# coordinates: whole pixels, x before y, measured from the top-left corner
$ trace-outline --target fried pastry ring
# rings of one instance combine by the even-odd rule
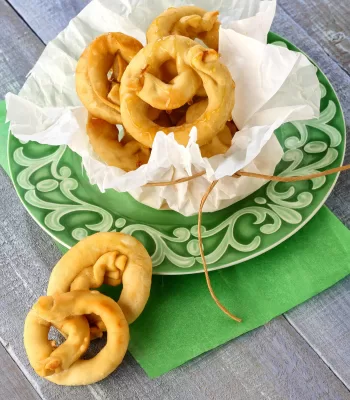
[[[171,35],[179,35],[188,37],[192,39],[199,38],[210,48],[218,51],[219,28],[220,24],[218,20],[218,11],[207,12],[206,10],[193,6],[181,6],[183,7],[172,8],[174,7],[169,8],[157,17],[151,24],[148,29],[146,34],[148,44],[162,38]]]
[[[118,304],[108,297],[96,291],[77,291],[66,293],[41,297],[33,307],[26,319],[24,331],[24,344],[30,363],[37,373],[43,372],[41,365],[47,366],[50,359],[49,364],[56,364],[57,368],[53,374],[44,376],[50,381],[60,385],[85,385],[94,383],[103,379],[116,369],[123,359],[126,352],[129,340],[129,331],[128,324]],[[46,338],[51,324],[61,324],[75,316],[81,316],[93,313],[101,318],[107,329],[107,341],[105,347],[94,357],[88,360],[77,360],[70,365],[68,369],[59,369],[64,362],[64,358],[62,349],[65,343],[52,352],[51,342]],[[84,352],[86,348],[84,341],[84,348],[79,348],[79,351]],[[76,334],[79,335],[79,327],[75,326]],[[62,353],[62,357],[55,356],[59,351]]]
[[[173,43],[173,48],[169,42],[160,47],[156,45],[153,46],[149,45],[148,50],[144,52],[144,56],[148,61],[139,72],[138,80],[130,82],[132,88],[133,84],[138,91],[139,98],[143,100],[154,108],[161,110],[171,110],[176,109],[191,101],[193,97],[202,85],[201,78],[194,70],[186,59],[186,55],[189,48],[189,42],[178,40]],[[169,53],[161,55],[152,53],[157,50]],[[164,81],[158,78],[159,72]],[[139,69],[136,63],[134,63],[134,68]],[[140,57],[141,62],[144,60]]]
[[[47,295],[68,292],[72,290],[84,290],[98,287],[105,283],[114,286],[124,284],[118,303],[124,314],[129,324],[135,321],[144,309],[150,293],[152,274],[152,260],[143,245],[132,236],[116,232],[101,232],[87,237],[76,244],[61,258],[52,271],[48,285]]]
[[[29,360],[33,368],[38,375],[44,377],[66,370],[85,353],[90,343],[90,329],[88,321],[84,316],[70,317],[60,323],[60,330],[67,339],[64,343],[57,348],[48,339],[48,335],[51,325],[51,323],[39,317],[33,308],[28,314],[26,318],[24,332],[24,343]]]
[[[230,148],[233,135],[236,132],[234,123],[230,127],[228,121],[223,129],[213,138],[211,142],[207,144],[200,147],[202,157],[206,157],[209,158],[218,154],[224,154]],[[186,116],[186,123],[192,123],[199,117],[204,113],[208,105],[208,100],[206,99],[193,104],[187,109]]]
[[[115,126],[101,119],[97,119],[89,115],[88,122],[86,126],[86,131],[93,149],[100,158],[108,165],[120,168],[127,172],[135,170],[142,165],[148,162],[150,154],[150,150],[131,137],[131,140],[127,141],[123,139],[120,143],[118,140],[118,128]]]
[[[197,102],[193,104],[187,109],[186,114],[186,123],[194,123],[206,110],[208,106],[208,99],[204,99],[202,100]]]
[[[160,67],[159,76],[160,78],[163,82],[168,83],[174,79],[178,74],[177,68],[175,60],[170,60],[166,62]],[[195,94],[196,96],[205,97],[206,97],[206,93],[204,88],[202,84]]]
[[[226,121],[230,118],[234,103],[234,84],[227,68],[218,61],[219,56],[217,52],[211,49],[206,49],[192,40],[181,36],[169,36],[146,46],[135,56],[126,69],[122,79],[120,91],[122,122],[127,131],[138,141],[147,147],[152,147],[154,137],[159,130],[167,134],[173,131],[176,141],[183,145],[187,145],[190,131],[194,124],[198,130],[198,137],[197,141],[200,146],[208,143],[225,125]],[[168,128],[161,127],[149,119],[147,115],[148,106],[154,98],[159,96],[159,92],[155,87],[159,80],[156,76],[160,66],[170,59],[175,59],[178,64],[184,63],[200,76],[205,90],[208,96],[208,105],[205,112],[192,124],[185,124]],[[186,89],[186,85],[193,88],[188,82],[184,80],[182,88]],[[171,87],[167,93],[171,99]],[[162,82],[162,88],[167,84]],[[143,100],[139,95],[142,93]],[[179,80],[183,76],[179,75]],[[181,57],[177,56],[180,52]]]
[[[121,123],[119,100],[119,87],[121,78],[127,65],[134,56],[142,47],[141,43],[131,37],[118,32],[114,32],[99,36],[85,49],[78,62],[76,70],[76,89],[78,96],[84,105],[93,116],[100,118],[112,124],[116,124]],[[113,70],[113,83],[108,78],[108,71]]]

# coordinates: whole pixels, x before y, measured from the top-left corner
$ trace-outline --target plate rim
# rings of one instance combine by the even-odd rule
[[[328,199],[334,188],[339,178],[340,172],[338,172],[335,177],[334,181],[328,191],[311,214],[288,234],[270,246],[236,261],[213,267],[208,266],[208,272],[220,270],[243,263],[266,253],[279,245],[289,239],[307,224],[318,212]],[[12,164],[10,161],[10,141],[12,136],[10,129],[8,130],[7,151],[6,150],[9,167],[10,176],[17,195],[26,210],[31,217],[39,226],[46,233],[56,242],[68,250],[72,247],[68,245],[60,239],[40,222],[31,212],[19,193],[14,177],[12,168]],[[295,47],[300,53],[305,55],[317,68],[322,73],[328,84],[331,88],[339,104],[339,107],[342,119],[343,131],[346,132],[346,126],[343,108],[337,93],[333,86],[326,75],[314,60],[290,41],[277,33],[270,31],[270,33]],[[153,271],[153,275],[171,276],[200,274],[204,272],[204,268],[196,270],[191,270],[187,271],[179,268],[175,271],[171,272],[159,272],[155,269]],[[342,142],[344,150],[340,161],[340,165],[343,165],[345,157],[346,151],[347,136],[345,134]]]

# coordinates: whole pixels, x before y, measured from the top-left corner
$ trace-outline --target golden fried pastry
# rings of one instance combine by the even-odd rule
[[[151,147],[156,133],[161,130],[167,134],[173,131],[176,141],[183,145],[187,145],[190,131],[194,124],[198,130],[198,137],[197,141],[199,145],[207,144],[225,125],[226,121],[230,118],[234,103],[234,84],[227,68],[219,62],[219,54],[214,50],[205,48],[192,40],[182,36],[169,36],[148,45],[135,56],[126,69],[122,78],[120,92],[122,122],[127,131],[138,141],[147,147]],[[200,78],[208,97],[208,105],[205,112],[192,124],[185,124],[168,128],[161,127],[149,119],[147,113],[149,104],[159,109],[171,110],[191,101],[190,95],[194,95],[199,87],[197,79],[193,80],[188,80],[194,74]],[[172,59],[176,61],[178,71],[183,71],[168,84],[161,82],[157,76],[160,66]],[[155,106],[154,100],[160,103]]]
[[[183,7],[172,8],[174,7],[169,8],[157,17],[151,24],[148,29],[146,34],[148,44],[162,38],[171,35],[179,35],[188,37],[192,39],[199,38],[210,48],[218,51],[219,28],[220,24],[218,20],[218,11],[207,12],[206,10],[193,6],[181,6]]]
[[[237,130],[232,122],[227,122],[223,129],[207,144],[200,147],[202,157],[206,157],[209,158],[215,155],[220,154],[224,154],[230,148],[233,135]],[[187,111],[185,119],[187,123],[192,123],[204,113],[208,105],[208,100],[204,99],[190,106]]]
[[[79,97],[81,101],[91,114],[98,118],[102,118],[112,124],[117,124],[121,122],[120,110],[110,107],[101,101],[94,92],[88,77],[87,71],[88,61],[88,49],[86,49],[81,56],[78,62],[76,70],[76,90]]]
[[[146,250],[141,243],[130,235],[114,232],[101,232],[87,237],[79,242],[68,251],[55,266],[50,277],[47,294],[52,295],[58,293],[63,293],[73,290],[85,290],[99,287],[104,283],[114,286],[123,283],[123,288],[118,302],[128,322],[132,324],[142,312],[149,297],[152,277],[152,261]]]
[[[201,97],[207,97],[207,94],[203,85],[197,90],[196,95],[196,96]]]
[[[159,72],[159,76],[158,76],[163,82],[168,83],[174,79],[178,74],[177,68],[175,60],[168,60],[160,67]],[[204,88],[202,84],[197,90],[198,91],[194,94],[197,96],[204,97],[206,97],[206,93]]]
[[[118,106],[118,108],[114,108],[119,112],[120,112],[120,93],[119,95],[120,87],[120,83],[112,81],[111,84],[111,88],[108,94],[107,98],[113,103]]]
[[[186,122],[189,123],[194,123],[199,117],[203,115],[206,110],[208,106],[208,99],[204,99],[191,105],[186,112]]]
[[[55,383],[61,385],[85,385],[94,383],[103,379],[116,369],[123,359],[126,352],[129,340],[129,331],[128,324],[118,304],[110,298],[95,291],[76,291],[72,292],[41,297],[29,313],[25,322],[24,335],[24,344],[30,362],[35,371]],[[71,354],[62,350],[69,340],[69,350],[73,342],[81,343],[81,336],[85,330],[80,331],[81,327],[73,323],[72,327],[76,330],[71,333],[66,342],[54,350],[47,336],[50,326],[65,323],[73,317],[92,313],[97,315],[102,319],[107,331],[107,341],[105,347],[94,357],[88,360],[75,359],[85,351],[89,343],[88,335],[83,340],[83,346],[79,347],[76,352]]]
[[[63,344],[56,348],[54,344],[48,340],[48,334],[52,323],[39,317],[33,309],[28,314],[25,322],[24,335],[24,343],[29,360],[33,368],[38,375],[44,377],[61,372],[67,369],[85,353],[90,343],[90,328],[87,319],[83,316],[71,316],[63,321],[60,321],[60,331],[64,334],[67,339]]]
[[[226,124],[225,127],[213,138],[211,142],[206,145],[201,146],[200,149],[202,157],[206,157],[209,158],[219,154],[225,154],[230,147],[231,147],[231,143],[232,137],[230,130]]]
[[[163,81],[156,76],[149,72],[150,68],[149,66],[140,70],[141,81],[136,83],[138,91],[139,98],[143,100],[156,109],[169,111],[180,107],[191,101],[193,97],[202,85],[202,82],[198,74],[184,62],[183,58],[188,49],[186,45],[182,46],[177,46],[177,67],[178,75],[177,75],[167,83]]]
[[[149,119],[153,121],[157,119],[158,119],[158,118],[162,112],[162,110],[159,110],[150,106],[149,105],[148,111],[148,115]]]
[[[88,122],[86,126],[86,131],[93,149],[98,156],[108,165],[120,168],[127,172],[135,170],[142,165],[148,162],[150,154],[150,150],[134,139],[129,137],[126,140],[118,141],[118,128],[115,126],[101,119],[97,119],[89,115]]]
[[[116,32],[101,35],[92,42],[83,53],[78,62],[76,70],[76,88],[78,96],[84,105],[93,116],[100,118],[112,124],[116,124],[121,123],[119,100],[119,85],[124,71],[127,65],[137,52],[142,48],[142,44],[135,39],[122,33]],[[110,71],[112,71],[111,77],[107,77]]]

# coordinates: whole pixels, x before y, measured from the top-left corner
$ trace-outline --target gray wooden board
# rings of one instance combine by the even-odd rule
[[[292,42],[312,58],[316,62],[332,84],[338,96],[342,106],[346,123],[347,137],[347,143],[344,163],[350,163],[350,142],[349,138],[350,128],[350,76],[337,62],[332,60],[328,55],[327,50],[318,44],[319,40],[311,38],[304,29],[303,26],[296,24],[290,16],[284,12],[283,7],[277,7],[277,14],[272,27],[272,30],[280,34]],[[345,173],[340,175],[337,183],[326,204],[346,226],[350,228],[350,181],[349,174]],[[304,24],[307,25],[309,15],[304,15]],[[350,34],[350,24],[347,29]]]
[[[345,384],[349,389],[350,385],[350,282],[350,277],[325,292],[286,314],[287,319]],[[347,147],[345,163],[350,163],[350,78],[346,71],[327,55],[330,51],[323,42],[324,49],[316,43],[322,43],[322,32],[315,30],[313,39],[305,33],[302,27],[295,24],[290,16],[279,9],[273,26],[273,30],[283,35],[313,58],[327,76],[337,92],[342,105],[347,126]],[[337,184],[327,202],[328,207],[339,217],[346,226],[350,227],[350,174],[342,174],[339,179]],[[350,27],[348,23],[346,34],[350,36]],[[281,1],[284,8],[287,2]],[[327,45],[332,48],[332,42]],[[305,15],[304,21],[309,16]],[[350,3],[347,3],[350,10]],[[346,3],[341,1],[336,3]]]
[[[0,96],[2,97],[7,91],[11,91],[17,93],[25,81],[26,76],[44,49],[44,45],[31,31],[28,27],[18,16],[8,4],[4,0],[0,0],[0,24],[1,28],[0,43],[1,47],[0,58],[0,75],[1,79],[0,86]]]
[[[26,75],[40,55],[44,47],[42,43],[31,31],[27,26],[4,0],[0,0],[0,23],[1,27],[0,50],[0,98],[8,91],[18,92],[25,80]],[[38,399],[39,397],[18,366],[9,355],[4,347],[0,343],[0,399],[26,400],[33,399]],[[2,323],[8,320],[8,314],[6,318]],[[20,47],[19,43],[26,43]],[[0,187],[2,187],[2,181],[0,181]],[[0,306],[2,302],[0,299]]]
[[[12,359],[3,346],[0,343],[0,363],[1,367],[0,382],[0,399],[23,400],[38,400],[41,398],[39,396],[17,365]]]
[[[349,389],[350,385],[350,359],[349,355],[350,343],[350,277],[347,277],[338,284],[316,297],[308,301],[306,305],[298,307],[290,311],[286,315],[287,319],[292,325],[342,381]]]
[[[78,14],[91,0],[32,0],[28,1],[18,0],[7,0],[11,5],[41,39],[46,44],[56,36],[61,31],[66,27],[70,20]]]
[[[288,321],[297,329],[292,328],[282,316],[263,327],[252,332],[198,358],[158,379],[150,381],[131,356],[127,356],[121,368],[106,381],[87,388],[59,388],[35,376],[30,367],[24,353],[21,338],[25,313],[38,295],[43,294],[51,267],[59,257],[59,252],[48,237],[31,219],[21,205],[7,177],[0,171],[0,185],[2,192],[0,203],[0,317],[3,322],[7,314],[12,316],[10,323],[1,325],[0,340],[44,399],[58,399],[72,397],[76,399],[104,398],[187,399],[211,398],[220,399],[287,399],[327,399],[350,398],[346,389],[330,370],[335,372],[349,387],[349,333],[350,308],[348,303],[350,279],[345,280],[333,288],[287,314]],[[39,40],[15,13],[0,0],[0,16],[3,28],[5,13],[8,33],[3,44],[3,34],[0,39],[0,50],[12,51],[10,60],[22,58],[19,70],[9,67],[5,71],[0,64],[0,96],[9,90],[17,91],[43,47]],[[279,7],[273,29],[288,38],[314,58],[330,79],[339,94],[344,108],[349,107],[349,80],[344,72],[333,63],[318,44]],[[11,0],[13,6],[45,42],[54,37],[64,26],[73,15],[72,10],[80,11],[83,1],[70,2],[71,7],[64,1],[47,2],[34,0],[27,2]],[[344,175],[328,203],[335,213],[349,226],[350,218],[349,195],[350,180]],[[49,10],[62,10],[61,18],[65,23],[46,23]],[[17,37],[25,39],[29,46],[25,53],[18,45]],[[59,17],[59,13],[51,11],[53,20]],[[321,356],[330,369],[321,361],[316,352]],[[345,114],[350,115],[347,108]],[[309,17],[305,14],[304,21]]]
[[[283,7],[284,11],[297,23],[305,29],[306,33],[325,49],[326,52],[346,71],[350,74],[350,31],[349,27],[350,15],[350,4],[349,0],[338,0],[334,1],[324,0],[279,0],[279,4]]]

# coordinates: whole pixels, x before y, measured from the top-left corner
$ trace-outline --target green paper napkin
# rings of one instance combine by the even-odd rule
[[[324,206],[319,212],[305,227],[292,237],[267,253],[237,266],[210,273],[213,287],[219,299],[231,311],[244,319],[241,324],[232,321],[221,312],[210,297],[203,274],[176,276],[154,276],[150,299],[141,317],[131,325],[131,338],[129,350],[150,377],[157,377],[195,357],[263,324],[328,288],[350,273],[350,231]],[[7,127],[3,125],[0,129],[0,164],[7,165],[6,153]],[[100,290],[112,297],[118,298],[115,289],[104,287]],[[4,120],[5,108],[3,102],[0,106],[0,123]],[[62,251],[66,251],[64,247],[58,246]]]
[[[264,324],[273,318],[285,312],[331,286],[350,273],[350,232],[325,206],[305,227],[291,238],[274,249],[254,259],[233,267],[210,273],[212,285],[218,298],[230,311],[243,318],[243,322],[239,324],[226,317],[217,307],[209,295],[203,274],[171,277],[154,276],[151,296],[143,314],[131,327],[130,351],[150,377],[156,377],[200,354]]]

